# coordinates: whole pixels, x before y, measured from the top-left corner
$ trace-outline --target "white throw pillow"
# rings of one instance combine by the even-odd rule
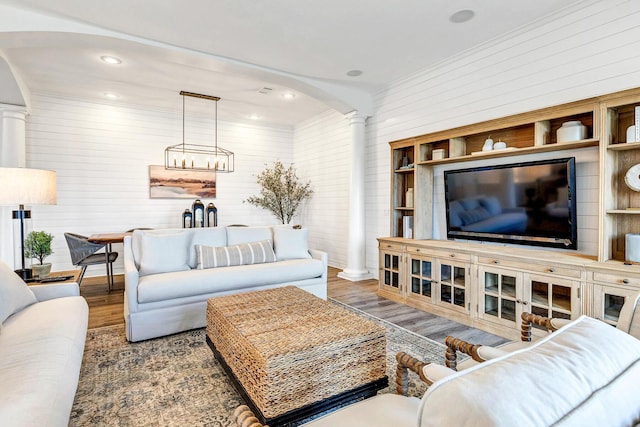
[[[198,263],[196,245],[215,247],[227,246],[227,237],[225,228],[213,227],[210,228],[195,228],[191,230],[192,234],[192,238],[189,250],[189,266],[192,268],[196,268]]]
[[[195,247],[198,259],[197,268],[202,269],[231,266],[275,262],[276,258],[272,247],[272,243],[269,239],[264,241],[254,242],[231,246],[213,247],[198,245]]]
[[[231,246],[234,245],[245,243],[255,242],[265,240],[272,240],[273,238],[271,227],[261,226],[255,226],[247,227],[239,226],[237,227],[226,227],[227,237],[227,245]]]
[[[142,235],[140,248],[141,252],[139,273],[141,276],[162,273],[178,271],[190,270],[188,263],[189,246],[191,242],[191,233],[158,234],[146,233]]]
[[[274,239],[274,247],[277,261],[293,259],[307,259],[311,258],[308,246],[308,229],[290,229],[277,227],[273,229]]]
[[[35,295],[22,279],[6,264],[0,261],[0,323],[4,322],[8,317],[28,306],[37,302]]]

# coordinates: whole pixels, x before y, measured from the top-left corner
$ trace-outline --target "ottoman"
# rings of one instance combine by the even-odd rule
[[[264,425],[288,425],[338,406],[375,395],[378,390],[387,386],[385,328],[369,320],[296,287],[284,287],[212,298],[207,301],[207,342],[248,404]]]

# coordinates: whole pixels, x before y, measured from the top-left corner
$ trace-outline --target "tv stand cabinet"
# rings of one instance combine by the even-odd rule
[[[626,141],[626,129],[635,123],[635,115],[640,113],[640,88],[625,91],[452,129],[390,142],[391,154],[390,237],[379,238],[379,295],[436,314],[513,339],[519,336],[519,314],[524,311],[558,317],[573,318],[585,313],[615,325],[624,298],[640,290],[640,266],[625,264],[625,234],[640,232],[640,193],[630,190],[623,179],[629,168],[640,163],[640,142]],[[598,253],[590,255],[561,251],[433,239],[434,168],[441,165],[491,159],[524,155],[527,160],[536,160],[536,154],[554,152],[565,158],[572,150],[585,149],[597,151],[598,165]],[[563,122],[578,120],[587,127],[587,139],[571,142],[557,142],[556,132]],[[509,150],[482,152],[484,141],[489,137],[506,142]]]
[[[378,295],[382,297],[511,339],[520,339],[520,313],[525,311],[540,315],[572,319],[584,314],[604,320],[612,325],[616,324],[624,298],[640,290],[640,267],[621,264],[601,263],[594,257],[552,251],[440,240],[420,240],[388,237],[379,239],[380,270]],[[534,330],[534,334],[544,335],[543,330]]]

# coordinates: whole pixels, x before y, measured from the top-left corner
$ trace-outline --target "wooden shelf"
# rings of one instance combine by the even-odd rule
[[[394,210],[403,211],[414,211],[415,208],[411,207],[404,207],[400,206],[402,207],[394,207]]]
[[[395,169],[394,172],[397,173],[410,173],[415,171],[415,168],[408,168],[406,169]]]
[[[540,146],[536,146],[507,150],[497,150],[488,154],[476,155],[468,155],[457,157],[442,159],[417,162],[420,165],[432,165],[447,164],[472,161],[481,159],[485,159],[507,157],[557,151],[579,149],[577,148],[596,147],[600,144],[598,139],[588,139],[579,141],[572,142],[551,144]]]
[[[640,209],[615,209],[611,210],[607,210],[606,213],[609,214],[613,214],[634,215],[640,215]]]
[[[640,149],[640,142],[631,142],[629,143],[624,143],[612,144],[607,147],[608,150],[615,151],[622,151]]]

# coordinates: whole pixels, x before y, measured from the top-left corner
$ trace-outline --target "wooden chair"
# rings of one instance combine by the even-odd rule
[[[539,325],[552,333],[571,321],[567,319],[549,318],[525,312],[521,316],[522,321],[521,334],[521,341],[517,341],[498,347],[476,345],[451,336],[446,336],[445,343],[447,347],[445,358],[447,367],[456,370],[462,370],[481,362],[495,358],[510,352],[518,350],[527,346],[532,342],[532,325]],[[616,328],[635,337],[640,339],[640,291],[632,296],[626,297],[620,313]],[[457,362],[457,352],[471,356],[459,364]]]

